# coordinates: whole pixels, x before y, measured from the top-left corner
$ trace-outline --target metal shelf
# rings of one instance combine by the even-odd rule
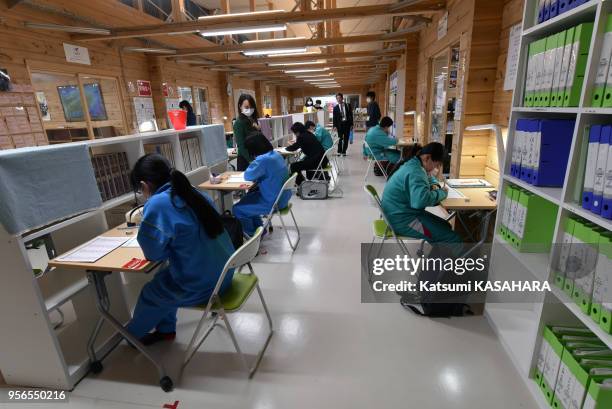
[[[524,30],[522,34],[524,38],[538,38],[558,32],[581,23],[594,20],[598,4],[598,2],[594,0],[590,0],[590,1],[582,5],[553,18]]]
[[[530,192],[542,197],[560,207],[562,203],[561,196],[562,198],[562,188],[544,187],[540,187],[532,185],[514,177],[508,175],[504,175],[504,179],[511,183],[516,185]]]

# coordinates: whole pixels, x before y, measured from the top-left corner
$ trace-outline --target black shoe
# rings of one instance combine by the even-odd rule
[[[162,341],[173,341],[176,337],[176,332],[165,333],[154,331],[154,332],[147,334],[140,339],[140,341],[143,345],[148,346],[156,343]]]

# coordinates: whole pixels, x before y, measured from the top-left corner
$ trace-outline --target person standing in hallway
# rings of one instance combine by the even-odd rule
[[[233,132],[235,141],[237,148],[237,171],[245,171],[250,163],[253,159],[246,148],[245,141],[248,135],[260,129],[258,122],[258,118],[259,116],[254,98],[248,94],[243,94],[239,96],[238,105],[238,110],[240,113],[233,126]]]
[[[377,126],[381,118],[381,113],[380,108],[378,104],[375,99],[376,99],[376,95],[374,91],[370,91],[366,94],[367,108],[367,114],[368,118],[366,122],[366,131],[373,127]]]
[[[333,127],[338,133],[339,140],[338,147],[338,155],[346,156],[346,152],[349,144],[349,135],[353,125],[353,115],[351,107],[349,103],[344,102],[344,98],[342,93],[338,93],[336,96],[337,104],[333,110]]]

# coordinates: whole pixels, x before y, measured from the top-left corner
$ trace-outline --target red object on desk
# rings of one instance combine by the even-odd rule
[[[149,264],[149,261],[145,259],[133,258],[129,261],[129,262],[123,265],[122,268],[129,269],[134,269],[132,270],[140,269]]]

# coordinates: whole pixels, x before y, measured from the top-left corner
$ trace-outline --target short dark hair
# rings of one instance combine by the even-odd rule
[[[337,97],[339,96],[343,98],[343,94],[339,92],[339,93],[336,94],[336,98]]]
[[[304,125],[300,122],[295,122],[291,127],[291,131],[294,133],[299,135],[300,134],[304,133],[306,129]]]
[[[312,120],[311,122],[310,120],[305,122],[304,126],[306,130],[310,129],[311,127],[315,127],[316,129],[316,125]]]
[[[431,160],[438,162],[443,162],[446,156],[446,151],[444,145],[438,142],[431,142],[423,147],[417,154],[418,156],[422,155],[427,154],[431,155]]]
[[[372,99],[375,99],[376,97],[376,95],[374,91],[369,91],[368,93],[367,91],[366,97],[368,97]]]
[[[390,117],[386,116],[382,118],[380,122],[380,126],[384,128],[389,127],[393,125],[393,121]]]
[[[186,100],[182,100],[179,104],[179,108],[183,109],[184,108],[189,112],[193,112],[193,109],[190,103]]]
[[[321,104],[321,100],[318,99],[314,102],[317,104]]]
[[[273,147],[270,142],[263,133],[257,131],[248,134],[245,140],[245,146],[247,150],[252,157],[256,157],[272,151]]]

